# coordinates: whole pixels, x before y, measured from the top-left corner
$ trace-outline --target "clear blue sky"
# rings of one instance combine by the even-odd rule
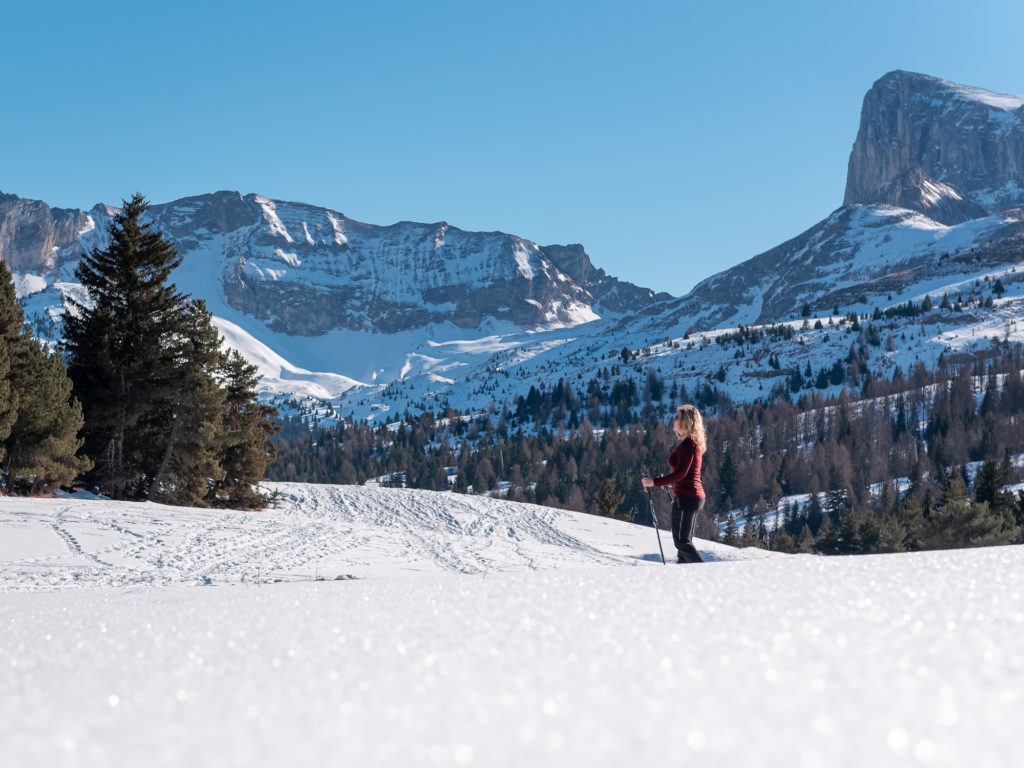
[[[265,2],[261,1],[98,4],[62,2],[6,4],[0,38],[4,107],[0,127],[0,190],[67,208],[119,202],[139,190],[155,203],[226,188],[321,205],[373,224],[444,220],[465,230],[506,230],[542,244],[582,242],[596,265],[623,279],[680,295],[700,280],[798,234],[840,205],[863,96],[877,78],[894,69],[917,71],[1003,93],[1024,94],[1021,59],[1024,4],[1016,0],[864,0],[859,3],[586,1]]]

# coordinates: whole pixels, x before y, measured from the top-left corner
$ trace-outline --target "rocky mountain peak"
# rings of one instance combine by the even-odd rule
[[[944,224],[956,224],[1024,204],[1024,97],[1004,95],[912,72],[893,71],[876,81],[864,98],[858,133],[850,157],[844,205],[881,203],[916,210]]]
[[[333,210],[234,191],[221,191],[150,206],[149,218],[176,243],[185,271],[174,279],[197,280],[196,295],[219,294],[229,307],[259,320],[276,333],[313,336],[337,330],[395,333],[446,323],[462,328],[476,328],[489,320],[532,328],[566,327],[586,323],[602,315],[637,311],[667,296],[610,277],[593,265],[581,245],[542,247],[518,236],[497,232],[466,232],[443,221],[431,224],[400,222],[385,227],[362,223]],[[94,247],[106,247],[107,226],[118,209],[100,204],[87,213],[52,208],[43,203],[0,193],[0,254],[31,293],[70,279],[79,256]]]

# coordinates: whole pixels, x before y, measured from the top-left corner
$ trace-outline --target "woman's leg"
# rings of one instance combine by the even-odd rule
[[[680,535],[682,528],[683,513],[681,507],[682,499],[676,496],[673,500],[671,510],[671,527],[673,542],[678,551],[684,546],[686,542],[685,538],[681,538]]]
[[[696,518],[704,504],[704,498],[691,498],[681,497],[674,500],[672,521],[673,525],[673,537],[678,550],[678,563],[690,563],[705,562],[694,545],[692,539]]]

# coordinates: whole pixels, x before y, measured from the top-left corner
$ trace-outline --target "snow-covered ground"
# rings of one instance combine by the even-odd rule
[[[557,510],[450,494],[374,488],[280,485],[281,503],[267,512],[218,512],[83,499],[0,499],[0,748],[4,766],[622,765],[1014,765],[1019,755],[1017,725],[1024,713],[1024,547],[853,558],[766,555],[697,542],[715,561],[696,567],[662,566],[652,529]]]
[[[439,573],[473,574],[592,565],[635,565],[658,557],[655,530],[594,516],[476,496],[373,487],[270,483],[264,487],[279,494],[274,506],[261,511],[227,511],[81,498],[35,499],[0,497],[0,591],[80,587],[114,587],[234,584],[312,580],[351,576],[361,579]],[[699,541],[709,560],[752,556],[713,542]],[[672,538],[666,532],[662,541],[670,547]]]

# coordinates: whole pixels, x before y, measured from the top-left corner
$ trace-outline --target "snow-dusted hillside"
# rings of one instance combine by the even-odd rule
[[[449,494],[288,485],[280,508],[263,513],[217,513],[97,500],[0,500],[0,742],[5,766],[201,766],[360,765],[609,766],[690,763],[737,766],[1014,765],[1019,751],[1015,726],[1024,713],[1024,551],[1021,547],[866,557],[775,556],[665,567],[657,559],[653,530],[612,521]],[[239,575],[254,572],[263,557],[262,586]],[[335,569],[366,578],[334,581]]]

